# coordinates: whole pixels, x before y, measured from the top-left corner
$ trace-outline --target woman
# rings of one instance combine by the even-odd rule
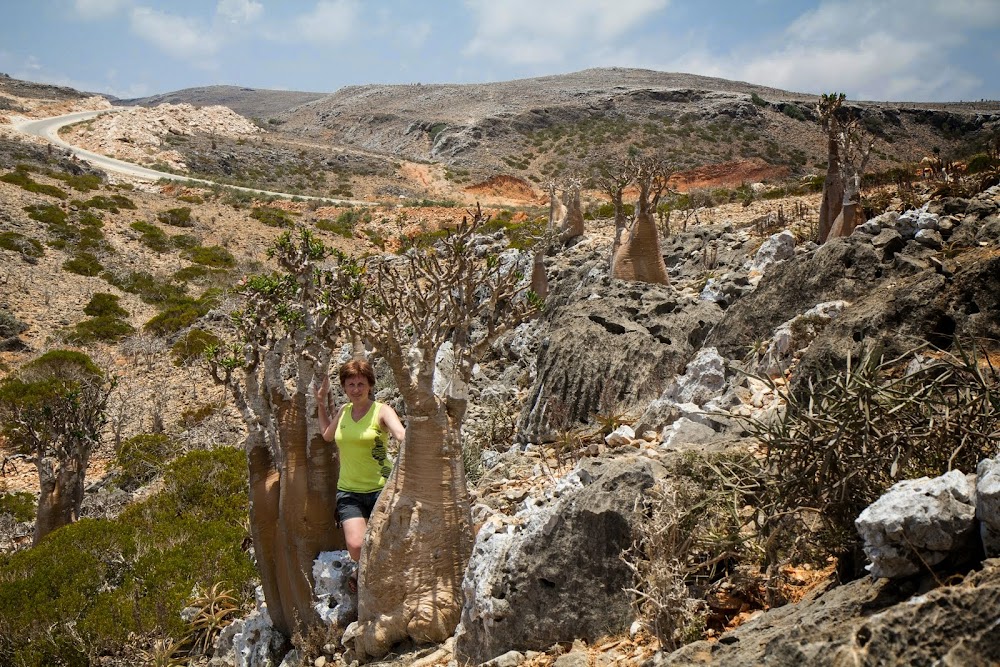
[[[351,360],[340,367],[339,374],[340,383],[349,401],[331,422],[326,409],[329,390],[329,378],[325,378],[315,394],[319,408],[319,417],[323,438],[328,441],[335,440],[340,452],[340,472],[336,497],[338,519],[341,523],[350,556],[358,563],[362,545],[370,514],[391,470],[386,450],[388,432],[402,446],[405,430],[397,414],[390,406],[373,400],[371,393],[376,379],[371,365],[366,360]]]

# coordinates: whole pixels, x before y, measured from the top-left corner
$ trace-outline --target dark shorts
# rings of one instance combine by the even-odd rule
[[[340,523],[352,518],[362,518],[368,520],[372,512],[381,491],[362,493],[351,492],[338,490],[336,493],[337,508],[337,518]]]

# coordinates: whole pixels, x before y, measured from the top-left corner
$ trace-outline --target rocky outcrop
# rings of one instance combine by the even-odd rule
[[[632,545],[634,524],[642,517],[636,510],[640,497],[666,472],[661,465],[645,457],[637,456],[611,460],[590,459],[560,485],[559,497],[550,505],[539,508],[530,505],[518,515],[523,523],[519,531],[488,523],[479,533],[463,583],[465,596],[461,624],[456,635],[456,650],[461,659],[479,664],[511,650],[545,649],[557,642],[579,638],[589,641],[627,629],[632,621],[632,598],[625,590],[632,584],[632,572],[619,556]]]
[[[731,358],[743,358],[756,341],[772,341],[774,331],[791,312],[805,313],[818,304],[840,300],[850,302],[833,321],[818,332],[813,343],[802,354],[798,375],[802,378],[823,367],[843,365],[847,355],[856,355],[862,344],[880,343],[888,356],[900,354],[924,342],[943,349],[952,345],[956,336],[1000,340],[1000,256],[989,233],[1000,209],[1000,188],[992,188],[963,203],[955,200],[900,215],[888,214],[862,224],[851,237],[831,240],[812,252],[804,252],[769,269],[767,277],[756,290],[732,306],[705,342]],[[951,244],[971,246],[967,251],[940,259],[935,249],[916,237],[924,230],[934,230]],[[946,216],[944,210],[959,211]]]
[[[536,365],[537,374],[527,396],[518,424],[519,439],[534,442],[552,439],[557,431],[592,422],[595,414],[618,408],[638,408],[660,395],[673,375],[680,374],[724,311],[716,303],[681,295],[668,286],[611,281],[607,276],[607,258],[592,250],[580,262],[572,261],[552,273],[549,303],[539,330],[539,352]]]
[[[660,654],[646,663],[647,667],[685,666],[710,664],[731,667],[798,667],[805,665],[820,667],[895,665],[961,665],[965,667],[996,665],[1000,659],[1000,642],[995,641],[1000,614],[1000,559],[986,560],[981,571],[968,575],[961,586],[942,586],[930,578],[899,581],[865,578],[840,586],[818,589],[800,603],[770,610],[712,642],[698,641],[667,655]]]
[[[864,543],[864,550],[871,563],[867,568],[874,577],[898,578],[916,574],[925,568],[937,566],[952,555],[968,558],[979,552],[974,545],[976,508],[975,501],[975,483],[957,469],[934,479],[925,478],[900,481],[874,503],[864,510],[856,520],[855,525]]]

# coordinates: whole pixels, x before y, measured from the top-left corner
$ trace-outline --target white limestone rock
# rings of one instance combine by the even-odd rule
[[[1000,557],[1000,455],[998,457],[981,461],[977,468],[976,503],[976,517],[980,524],[980,533],[986,557]]]
[[[967,548],[971,537],[975,532],[975,485],[968,477],[956,469],[934,479],[926,477],[898,482],[859,515],[854,523],[864,543],[864,550],[871,562],[868,569],[874,577],[896,578],[917,574],[925,564],[931,566],[941,563],[950,553]]]

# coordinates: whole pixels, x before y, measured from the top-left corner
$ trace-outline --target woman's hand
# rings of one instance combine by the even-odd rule
[[[315,389],[315,397],[317,402],[325,405],[329,391],[329,377],[325,376],[322,383]]]

